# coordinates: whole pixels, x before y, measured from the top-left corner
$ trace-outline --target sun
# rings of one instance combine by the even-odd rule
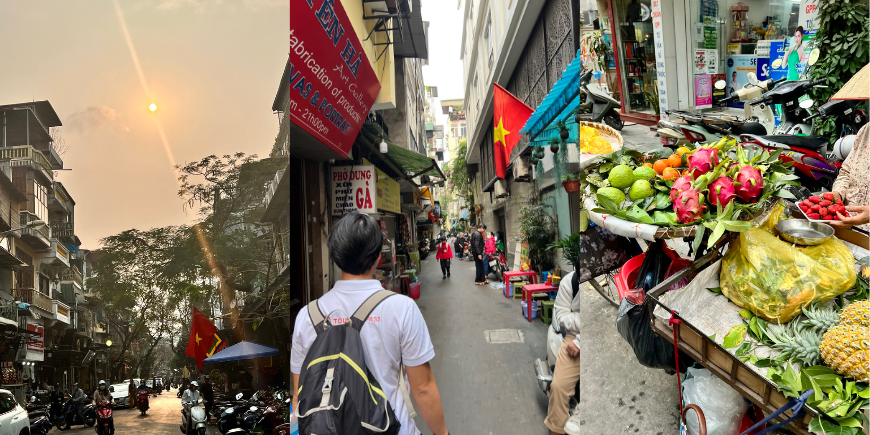
[[[149,107],[149,109],[151,112],[155,112],[157,109],[157,105],[153,103],[151,103]]]

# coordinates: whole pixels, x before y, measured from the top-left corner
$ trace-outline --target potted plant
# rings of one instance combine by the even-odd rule
[[[557,124],[562,141],[566,141],[570,136],[570,134],[568,130],[566,125],[565,120],[558,120],[556,126]]]
[[[580,188],[581,181],[576,174],[567,174],[562,177],[562,184],[566,192],[570,193],[579,192]]]
[[[550,141],[550,149],[553,154],[557,154],[559,150],[559,146],[561,142],[560,140],[556,138],[552,138]]]
[[[575,265],[579,259],[581,254],[580,249],[580,240],[581,234],[580,232],[576,232],[552,244],[548,245],[547,249],[551,251],[558,249],[561,249],[563,258],[571,265]]]

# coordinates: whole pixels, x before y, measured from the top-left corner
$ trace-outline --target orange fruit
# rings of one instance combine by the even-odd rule
[[[657,160],[653,165],[653,168],[658,175],[662,175],[663,171],[670,166],[670,165],[667,160],[663,159],[659,159],[661,160]]]
[[[673,167],[677,167],[682,165],[682,160],[680,155],[674,154],[670,156],[669,156],[667,160],[670,166]]]
[[[682,146],[684,147],[679,147],[677,150],[677,155],[681,156],[687,152],[691,151],[690,150],[689,148]]]
[[[654,164],[646,162],[648,163],[643,163],[643,165],[641,166],[648,167],[652,168]]]
[[[665,168],[662,174],[662,178],[665,180],[669,180],[677,178],[680,176],[680,172],[674,168],[668,167],[666,168]]]
[[[686,176],[690,174],[690,173],[689,169],[685,169],[684,171],[683,169],[682,176]]]

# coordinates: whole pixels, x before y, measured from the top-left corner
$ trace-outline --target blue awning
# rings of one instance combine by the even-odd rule
[[[76,246],[73,244],[68,243],[64,243],[65,247],[72,253],[79,253],[80,251],[80,249]]]
[[[537,137],[545,131],[554,120],[564,118],[569,112],[568,108],[576,100],[579,93],[579,82],[580,74],[583,70],[579,49],[577,55],[564,71],[561,78],[556,82],[551,90],[527,121],[521,130],[520,134],[529,134],[531,140],[538,146],[543,145]]]

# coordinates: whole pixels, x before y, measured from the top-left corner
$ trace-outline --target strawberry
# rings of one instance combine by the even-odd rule
[[[830,204],[831,206],[831,201],[827,200],[823,200],[819,202],[819,205],[823,207],[828,207]]]
[[[816,220],[820,219],[820,215],[817,213],[809,213],[808,212],[807,217],[811,219]]]
[[[820,208],[819,210],[819,214],[824,217],[829,215],[829,210],[825,208]]]
[[[810,208],[805,205],[801,203],[799,206],[800,209],[804,212],[805,212]]]
[[[820,210],[821,206],[819,204],[815,204],[813,205],[809,208],[815,212],[818,212]]]
[[[835,214],[832,214],[829,216],[831,216],[833,220],[838,220],[839,222],[840,218]]]
[[[808,206],[811,206],[813,204],[809,199],[805,199],[802,203]]]
[[[831,220],[835,219],[833,217],[829,215],[822,216],[822,219],[825,220]]]
[[[834,197],[833,193],[827,192],[822,194],[822,197],[827,200],[833,200],[834,198]]]
[[[809,200],[814,203],[819,203],[821,200],[819,196],[811,196],[810,195]]]

